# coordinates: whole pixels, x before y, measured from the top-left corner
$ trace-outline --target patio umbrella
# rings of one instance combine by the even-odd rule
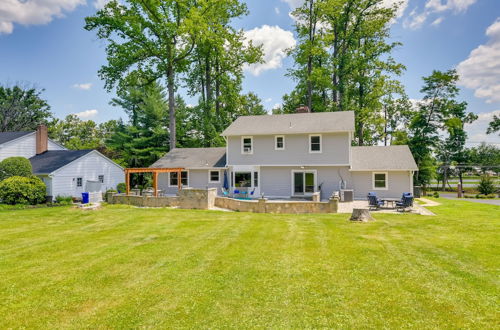
[[[226,190],[230,189],[229,188],[229,184],[228,180],[227,171],[224,171],[224,177],[223,188]]]

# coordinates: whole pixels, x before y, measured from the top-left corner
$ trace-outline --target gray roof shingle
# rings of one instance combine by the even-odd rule
[[[351,162],[351,170],[357,171],[370,170],[418,170],[418,168],[411,152],[407,145],[400,145],[398,146],[374,146],[352,147]]]
[[[156,168],[209,168],[226,167],[226,148],[176,148],[167,153],[167,154],[149,167]]]
[[[47,151],[41,154],[33,156],[29,159],[31,163],[33,170],[33,174],[49,174],[64,166],[85,155],[93,151],[94,150],[88,149],[90,150],[57,150]]]
[[[342,111],[340,112],[299,113],[295,114],[269,115],[251,116],[240,116],[220,135],[225,136],[256,135],[277,134],[296,134],[319,133],[337,132],[354,131],[354,111]]]
[[[3,144],[19,138],[23,136],[27,135],[34,132],[0,132],[0,144]]]

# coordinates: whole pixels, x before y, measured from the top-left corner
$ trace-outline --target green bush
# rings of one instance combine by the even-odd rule
[[[11,157],[7,158],[0,162],[0,182],[10,177],[17,176],[24,177],[28,177],[32,175],[32,167],[30,162],[27,158],[21,157]]]
[[[438,192],[436,190],[433,195],[434,198],[439,198],[440,196]]]
[[[3,203],[12,205],[19,204],[28,204],[33,205],[43,203],[46,198],[46,187],[42,180],[34,176],[29,177],[13,176],[0,182],[0,199]]]
[[[55,199],[56,203],[60,204],[61,205],[70,205],[74,202],[73,201],[71,196],[63,196],[57,195]]]
[[[477,187],[477,189],[481,194],[485,195],[489,195],[495,193],[496,189],[493,179],[489,176],[485,175],[481,177],[480,182]]]
[[[126,191],[126,184],[124,183],[119,183],[116,188],[118,192],[123,193]]]

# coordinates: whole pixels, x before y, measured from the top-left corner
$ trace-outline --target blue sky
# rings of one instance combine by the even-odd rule
[[[100,122],[124,116],[120,110],[108,105],[114,94],[105,92],[102,84],[96,73],[105,62],[104,44],[93,33],[83,30],[85,17],[93,14],[105,0],[0,0],[0,83],[7,84],[26,82],[45,89],[44,95],[48,100],[56,116],[61,117],[71,113]],[[479,114],[479,120],[468,127],[470,143],[475,143],[483,141],[500,144],[499,136],[485,136],[486,125],[494,114],[500,115],[500,0],[404,0],[398,20],[391,26],[393,39],[404,43],[393,54],[396,59],[406,65],[407,69],[401,78],[410,97],[417,100],[421,97],[419,92],[422,82],[421,77],[430,74],[433,69],[444,70],[457,67],[462,76],[460,97],[469,103],[469,110]],[[246,69],[244,89],[258,93],[268,110],[281,102],[282,95],[292,90],[295,83],[284,76],[292,61],[284,55],[284,49],[294,45],[293,22],[288,13],[303,0],[247,0],[250,15],[234,23],[247,32],[247,36],[265,47],[266,64]],[[389,3],[397,0],[384,0]]]

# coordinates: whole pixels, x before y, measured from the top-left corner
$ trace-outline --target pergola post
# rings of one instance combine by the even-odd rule
[[[179,192],[182,188],[182,173],[180,170],[177,172],[178,184],[178,190]]]
[[[158,173],[159,172],[155,171],[153,173],[153,183],[154,197],[158,197]]]
[[[130,193],[130,173],[127,168],[126,170],[125,168],[125,176],[126,192],[127,197]]]

